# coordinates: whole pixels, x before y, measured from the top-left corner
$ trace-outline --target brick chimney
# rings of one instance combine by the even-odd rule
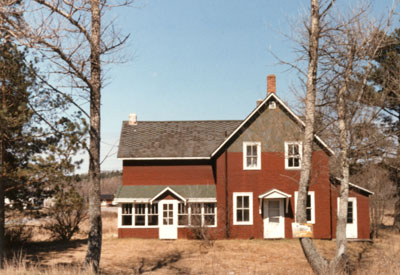
[[[276,76],[273,74],[267,76],[267,95],[269,95],[271,93],[276,93]]]
[[[137,117],[136,113],[133,113],[129,114],[129,119],[128,124],[131,125],[137,125]]]

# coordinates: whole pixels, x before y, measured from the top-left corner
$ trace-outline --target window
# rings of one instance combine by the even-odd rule
[[[145,214],[146,205],[144,204],[135,204],[135,226],[144,226],[145,224],[146,212]]]
[[[121,216],[120,225],[128,227],[157,227],[159,224],[159,214],[158,203],[149,204],[147,203],[132,204],[121,204]],[[178,226],[216,226],[216,203],[190,203],[186,204],[182,203],[178,203]],[[174,212],[171,204],[166,205],[159,211],[163,211],[164,216],[163,225],[172,224]]]
[[[348,224],[352,224],[353,222],[353,201],[348,201],[348,205],[347,218],[347,222]]]
[[[155,204],[148,205],[148,225],[158,225],[158,205],[157,203]]]
[[[189,225],[188,205],[183,203],[179,203],[178,206],[178,225]]]
[[[302,143],[300,142],[285,142],[285,168],[288,169],[299,169],[301,168],[302,150]]]
[[[204,224],[210,226],[215,225],[215,203],[205,203],[204,206]]]
[[[122,225],[132,225],[132,204],[123,204],[122,207]]]
[[[238,193],[233,193],[233,209],[234,225],[249,225],[253,224],[253,198],[252,193],[236,192]]]
[[[310,223],[314,224],[315,222],[315,192],[313,191],[309,191],[307,195],[306,208],[306,214],[307,222]],[[297,208],[297,204],[298,192],[295,192],[295,212]]]
[[[243,145],[243,169],[246,170],[260,170],[261,168],[261,143],[259,142],[244,142]]]
[[[191,213],[190,224],[193,226],[201,226],[202,224],[202,204],[198,203],[194,203],[190,205],[191,209]]]

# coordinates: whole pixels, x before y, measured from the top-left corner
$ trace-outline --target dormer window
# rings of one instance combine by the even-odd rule
[[[285,168],[288,169],[301,169],[302,149],[302,143],[300,142],[285,142]]]
[[[260,170],[261,168],[261,143],[259,142],[244,142],[243,145],[243,169],[246,170]]]

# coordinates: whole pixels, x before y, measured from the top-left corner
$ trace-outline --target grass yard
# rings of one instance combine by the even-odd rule
[[[104,234],[101,264],[101,274],[266,274],[311,274],[311,271],[304,257],[298,240],[223,240],[215,241],[211,246],[201,241],[189,240],[164,241],[158,240],[128,239],[116,239],[116,217],[115,213],[106,215],[103,219],[104,225]],[[86,274],[80,268],[86,252],[86,242],[84,233],[68,244],[42,241],[47,237],[42,234],[35,234],[36,241],[28,245],[22,256],[17,256],[10,262],[5,274]],[[361,242],[350,242],[349,248],[352,265],[357,274],[400,274],[400,235],[386,231],[381,239],[376,240],[374,244]],[[328,241],[316,240],[315,242],[319,250],[327,257],[332,257],[335,249],[335,241]]]

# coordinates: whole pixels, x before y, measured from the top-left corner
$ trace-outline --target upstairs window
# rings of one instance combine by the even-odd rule
[[[260,170],[261,168],[261,143],[259,142],[244,142],[243,145],[243,169],[246,170]]]
[[[288,169],[299,169],[301,168],[302,150],[302,143],[300,142],[285,142],[285,168]]]

